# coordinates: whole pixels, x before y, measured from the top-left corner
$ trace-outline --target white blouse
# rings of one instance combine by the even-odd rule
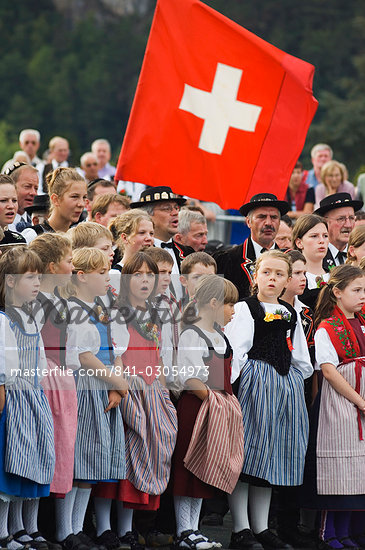
[[[4,385],[9,386],[14,382],[16,370],[19,368],[19,358],[17,348],[17,344],[15,336],[11,328],[10,327],[9,320],[5,315],[1,314],[0,317],[0,385]]]
[[[233,351],[231,383],[233,383],[239,376],[242,369],[247,359],[247,353],[253,347],[254,333],[254,321],[246,302],[238,302],[235,306],[235,311],[233,319],[225,328],[225,333],[231,344]],[[309,378],[313,372],[313,368],[311,364],[307,344],[302,325],[298,316],[292,344],[294,348],[291,355],[291,366],[295,367],[302,372],[304,378]],[[264,303],[260,302],[266,312],[273,313],[279,309],[283,312],[288,312],[287,308],[280,304]]]
[[[67,366],[75,370],[79,369],[81,366],[79,359],[79,354],[90,351],[94,356],[99,352],[101,343],[99,331],[95,325],[90,319],[86,311],[80,306],[80,310],[77,310],[77,304],[74,302],[69,302],[71,313],[71,319],[67,329],[66,360]],[[113,350],[115,357],[122,355],[127,349],[129,341],[129,332],[122,316],[120,316],[118,310],[112,310],[108,313],[111,315],[111,334]],[[89,308],[93,308],[96,303],[85,303]]]
[[[330,273],[324,273],[324,274],[320,276],[313,274],[309,272],[306,272],[306,276],[308,284],[308,290],[310,290],[318,288],[316,279],[320,277],[322,278],[324,282],[328,282],[330,275]]]
[[[331,341],[328,333],[325,328],[319,328],[316,332],[314,337],[315,345],[316,366],[316,370],[320,370],[320,366],[325,363],[333,364],[336,368],[340,364],[340,360],[336,351]]]
[[[209,374],[209,368],[205,368],[204,358],[207,358],[210,354],[206,341],[194,330],[188,328],[181,334],[178,347],[178,358],[177,362],[178,370],[178,377],[183,387],[187,380],[193,378],[199,378],[204,384],[208,380]],[[226,344],[224,338],[216,331],[212,332],[201,329],[211,343],[211,347],[213,347],[216,353],[221,355],[225,353],[226,349]],[[223,366],[223,358],[222,363]]]

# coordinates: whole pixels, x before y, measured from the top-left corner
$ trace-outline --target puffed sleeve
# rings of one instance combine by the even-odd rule
[[[231,382],[232,383],[238,378],[244,364],[247,359],[247,353],[252,348],[254,335],[254,322],[247,304],[244,302],[238,302],[235,306],[235,311],[233,319],[226,326],[224,330],[233,350]]]
[[[303,375],[304,379],[309,378],[313,373],[313,368],[311,362],[307,343],[302,325],[300,318],[298,313],[297,321],[292,344],[294,348],[292,352],[291,365],[299,370]]]
[[[16,377],[16,373],[19,366],[19,359],[16,338],[10,326],[8,318],[4,315],[0,315],[0,385],[5,384],[7,387],[13,384]]]
[[[199,378],[204,383],[207,381],[209,373],[209,369],[205,367],[204,358],[210,354],[206,343],[195,330],[191,330],[187,329],[181,334],[178,347],[178,358],[177,362],[178,370],[178,377],[183,387],[188,379],[195,378]]]
[[[325,363],[329,363],[334,365],[336,367],[339,365],[340,361],[337,353],[335,349],[325,328],[319,328],[316,332],[314,337],[315,345],[316,363],[320,366]]]
[[[67,330],[66,359],[66,366],[75,370],[79,369],[81,365],[79,359],[79,354],[89,351],[96,356],[100,348],[100,336],[98,330],[93,324],[86,321],[80,324],[70,323]]]

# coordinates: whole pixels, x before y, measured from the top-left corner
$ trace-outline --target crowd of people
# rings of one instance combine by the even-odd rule
[[[223,546],[204,534],[204,524],[220,523],[229,508],[233,524],[229,548],[236,550],[270,550],[317,547],[321,550],[365,548],[365,416],[365,383],[362,374],[365,352],[365,226],[361,191],[348,182],[345,167],[333,159],[329,145],[317,144],[312,150],[313,171],[305,172],[300,163],[295,166],[284,201],[263,189],[240,208],[251,235],[236,247],[210,237],[207,222],[214,222],[214,207],[174,193],[171,188],[115,181],[108,141],[98,138],[80,159],[80,169],[68,166],[68,141],[58,136],[51,139],[45,161],[38,158],[39,132],[29,129],[20,133],[21,152],[4,166],[0,179],[0,544],[2,548],[48,550],[141,550],[146,547],[206,550]]]

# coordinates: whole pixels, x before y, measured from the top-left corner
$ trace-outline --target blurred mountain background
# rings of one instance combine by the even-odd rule
[[[136,86],[156,2],[152,0],[0,0],[0,27],[1,33],[0,56],[0,164],[9,159],[18,147],[17,139],[20,129],[30,127],[39,129],[42,137],[41,150],[46,149],[49,139],[56,134],[69,138],[74,162],[78,163],[80,155],[89,149],[94,138],[105,137],[111,142],[114,160],[118,157]],[[365,0],[303,0],[299,3],[287,0],[207,0],[205,3],[276,46],[315,65],[314,94],[319,101],[319,107],[309,132],[302,159],[306,168],[310,168],[309,153],[311,146],[318,142],[327,142],[333,147],[336,159],[347,164],[352,181],[365,166]]]

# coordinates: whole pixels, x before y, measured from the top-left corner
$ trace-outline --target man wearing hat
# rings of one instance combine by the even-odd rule
[[[247,217],[247,224],[251,231],[251,235],[245,240],[243,244],[235,246],[227,250],[218,252],[213,255],[217,263],[218,270],[217,272],[235,284],[239,292],[239,299],[241,300],[250,295],[250,287],[253,282],[254,265],[256,260],[262,252],[273,248],[277,248],[274,241],[279,228],[280,221],[280,217],[288,212],[289,206],[287,202],[278,200],[275,195],[268,193],[261,193],[253,196],[249,202],[243,205],[240,209],[241,214]]]
[[[45,195],[38,195],[34,198],[33,205],[25,208],[25,210],[31,218],[32,224],[33,226],[44,223],[48,217],[50,209],[50,200],[48,195],[44,194]]]
[[[320,207],[313,213],[324,217],[328,224],[329,242],[328,251],[323,261],[323,267],[327,272],[331,267],[343,264],[347,257],[347,247],[350,234],[355,225],[355,212],[361,209],[363,205],[362,200],[353,200],[350,194],[346,193],[337,193],[325,197],[320,203]]]
[[[174,262],[172,274],[176,276],[180,273],[180,265],[185,256],[195,251],[191,248],[177,243],[173,240],[173,236],[178,232],[178,218],[180,207],[186,203],[186,199],[173,193],[170,187],[164,186],[148,187],[141,193],[139,201],[131,203],[130,208],[140,208],[145,210],[152,217],[155,232],[154,241],[155,246],[166,249],[172,257]]]

